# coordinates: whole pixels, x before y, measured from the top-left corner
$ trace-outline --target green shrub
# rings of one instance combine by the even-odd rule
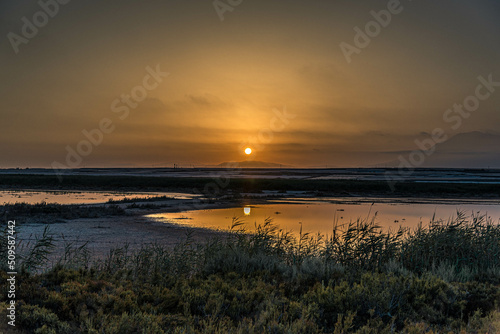
[[[55,333],[59,334],[70,333],[70,327],[68,323],[60,320],[56,314],[45,308],[34,305],[21,305],[19,308],[18,318],[19,324],[22,328],[33,330],[34,333]]]

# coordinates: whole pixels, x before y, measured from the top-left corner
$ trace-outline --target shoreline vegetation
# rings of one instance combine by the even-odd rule
[[[61,181],[53,175],[7,174],[0,174],[0,189],[11,190],[21,189],[66,190],[133,191],[147,192],[152,191],[170,191],[194,193],[215,197],[229,194],[252,193],[260,193],[264,191],[277,191],[282,194],[288,191],[297,191],[308,192],[317,196],[369,196],[378,197],[382,196],[401,197],[455,198],[500,198],[500,188],[499,184],[479,183],[432,182],[419,182],[403,181],[390,185],[387,181],[379,180],[329,180],[262,178],[229,178],[220,179],[204,177],[169,177],[100,175],[66,175]],[[218,184],[222,182],[228,186],[217,188],[209,194],[204,194],[204,187],[211,182]]]
[[[296,237],[280,229],[267,219],[253,234],[245,233],[239,220],[234,220],[230,232],[223,237],[213,237],[202,243],[193,240],[192,233],[188,230],[184,239],[172,248],[160,244],[144,245],[140,250],[130,250],[126,247],[112,249],[105,258],[94,257],[85,245],[75,247],[69,243],[57,262],[47,268],[47,259],[54,248],[52,235],[49,228],[31,244],[22,249],[19,255],[18,295],[17,299],[18,323],[21,333],[450,333],[494,333],[500,331],[500,226],[479,215],[469,217],[459,213],[454,220],[430,222],[429,226],[411,230],[383,231],[372,221],[360,220],[339,228],[330,236],[302,234]],[[0,303],[4,319],[6,306],[4,298]],[[7,275],[3,271],[1,279],[4,283]],[[1,262],[8,258],[0,253]],[[0,242],[5,245],[5,234]]]
[[[177,200],[160,194],[145,198],[127,198],[96,204],[17,203],[0,206],[3,222],[16,217],[20,227],[16,304],[18,333],[304,333],[500,333],[500,226],[479,215],[465,216],[462,212],[449,221],[433,220],[429,225],[410,230],[384,231],[370,218],[335,227],[333,235],[294,234],[281,230],[268,219],[254,232],[247,233],[237,218],[229,231],[213,231],[156,223],[142,216],[154,212],[177,211],[203,202],[203,208],[217,208],[245,203],[250,199],[257,202],[297,196],[314,197],[330,196],[345,201],[396,199],[400,201],[453,201],[457,199],[474,203],[484,200],[496,201],[500,196],[500,188],[496,184],[399,182],[393,192],[385,181],[323,180],[264,178],[231,178],[225,187],[208,196]],[[183,192],[202,195],[205,184],[218,181],[212,178],[127,176],[65,175],[62,182],[50,175],[0,175],[0,189],[13,190],[147,192]],[[5,269],[5,238],[1,233],[0,265]],[[7,298],[3,294],[0,300],[0,316],[5,317]],[[10,330],[2,321],[0,332]],[[6,283],[6,272],[2,271],[0,279]]]

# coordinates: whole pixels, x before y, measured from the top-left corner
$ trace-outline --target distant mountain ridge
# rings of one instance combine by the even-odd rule
[[[446,141],[440,144],[437,144],[434,152],[430,156],[426,157],[425,162],[419,167],[428,167],[432,168],[445,167],[470,168],[500,168],[500,134],[493,132],[472,131],[457,134],[451,137]],[[400,162],[397,155],[407,158],[412,151],[407,151],[393,152],[394,156],[394,160],[389,161],[370,166],[373,167],[395,167],[399,166]]]
[[[217,167],[234,168],[234,167],[247,168],[289,168],[293,166],[288,165],[275,163],[259,161],[242,161],[240,162],[224,162],[217,165]]]
[[[452,137],[447,141],[442,144],[438,145],[437,149],[439,152],[472,153],[478,153],[483,152],[497,154],[500,152],[500,136],[497,134],[488,133],[477,131],[461,133]]]

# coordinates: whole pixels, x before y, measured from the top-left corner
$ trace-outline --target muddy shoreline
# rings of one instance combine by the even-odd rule
[[[161,223],[145,217],[145,215],[162,212],[179,212],[191,205],[190,200],[172,200],[154,204],[159,206],[154,209],[125,209],[125,214],[86,218],[63,219],[56,214],[50,214],[36,218],[22,215],[16,217],[10,216],[4,217],[9,220],[16,220],[17,226],[17,238],[20,246],[25,247],[35,242],[42,234],[47,225],[53,238],[55,246],[50,257],[51,262],[57,261],[64,253],[66,245],[70,244],[75,248],[85,244],[88,250],[94,255],[100,258],[107,256],[111,249],[127,247],[131,251],[140,249],[145,246],[154,244],[172,247],[185,240],[189,233],[194,242],[202,242],[214,237],[223,237],[226,232],[194,227],[188,227],[175,224]],[[205,204],[204,209],[215,209],[235,206],[239,202],[222,202]],[[81,205],[91,207],[102,207],[102,204]],[[136,202],[136,204],[149,204],[146,202]],[[118,204],[124,208],[127,204]],[[108,206],[114,204],[103,204]]]

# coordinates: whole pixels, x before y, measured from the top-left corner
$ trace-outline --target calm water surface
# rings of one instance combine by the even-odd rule
[[[105,203],[111,200],[117,201],[127,198],[143,198],[165,196],[180,199],[189,199],[195,197],[196,195],[185,194],[181,193],[146,193],[102,192],[68,191],[0,191],[0,204],[6,204],[23,203],[34,204],[44,202],[48,203],[69,204],[90,204]]]
[[[456,216],[457,210],[463,211],[468,215],[480,213],[488,216],[497,224],[500,220],[500,202],[486,202],[481,201],[458,204],[451,202],[430,203],[426,201],[418,203],[399,203],[393,202],[371,203],[361,198],[358,203],[351,199],[347,202],[338,201],[334,202],[315,199],[317,200],[291,200],[286,203],[280,202],[258,205],[248,205],[240,207],[208,210],[189,211],[178,213],[165,213],[149,215],[148,217],[161,222],[215,229],[228,229],[232,222],[234,216],[245,222],[245,228],[250,231],[255,230],[255,224],[262,224],[268,216],[281,228],[298,234],[301,225],[304,232],[331,234],[333,226],[357,221],[357,219],[370,220],[374,219],[384,230],[397,230],[400,226],[414,228],[421,223],[425,225],[429,223],[434,215],[438,218],[446,220],[451,217]]]

